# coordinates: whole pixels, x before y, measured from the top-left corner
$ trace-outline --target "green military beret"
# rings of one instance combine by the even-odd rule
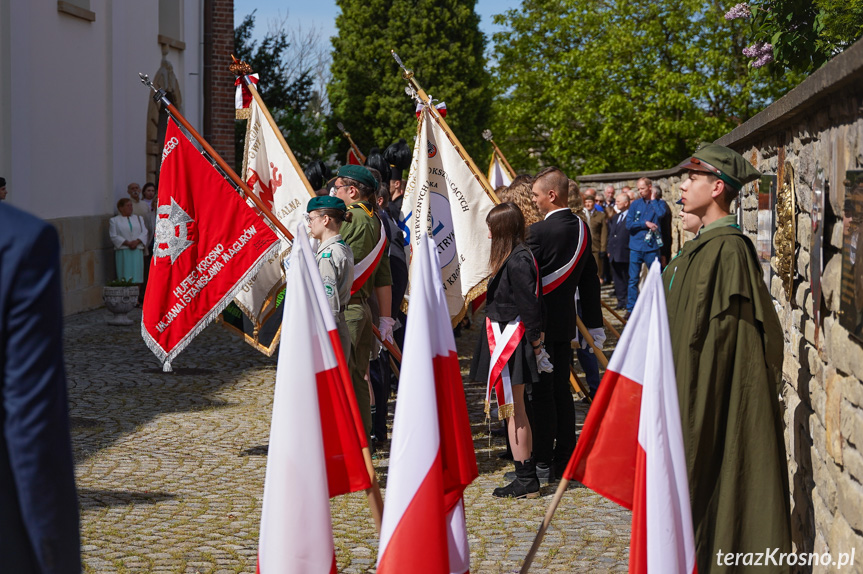
[[[336,177],[343,178],[349,178],[359,182],[377,191],[378,187],[377,181],[366,167],[357,165],[345,165],[340,168]]]
[[[739,191],[743,185],[760,177],[761,173],[757,170],[742,156],[732,149],[714,143],[703,143],[692,155],[677,166],[678,171],[691,170],[712,173],[731,186],[734,190]]]
[[[337,197],[329,196],[318,196],[310,199],[307,205],[307,212],[311,212],[320,209],[334,209],[346,212],[347,208],[343,200]]]

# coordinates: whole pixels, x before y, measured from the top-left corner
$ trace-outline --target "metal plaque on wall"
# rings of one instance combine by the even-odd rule
[[[812,228],[810,250],[810,275],[812,299],[812,315],[815,325],[815,331],[814,335],[816,346],[818,342],[821,314],[821,280],[823,272],[823,245],[824,223],[825,200],[827,193],[824,170],[816,165],[816,175],[812,185],[812,215],[811,220]]]
[[[845,328],[859,341],[863,341],[863,170],[848,170],[846,174],[845,184],[846,190],[844,209],[844,220],[840,313],[840,324]]]
[[[759,261],[764,273],[764,279],[769,291],[772,272],[770,261],[774,253],[773,237],[776,229],[775,212],[777,175],[762,175],[758,183],[757,191],[758,195],[756,248]]]

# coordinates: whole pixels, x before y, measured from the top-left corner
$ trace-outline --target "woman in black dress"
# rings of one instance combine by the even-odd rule
[[[496,497],[533,498],[540,496],[535,464],[532,458],[532,436],[525,409],[524,384],[539,382],[538,367],[543,370],[551,369],[547,354],[543,348],[541,327],[542,305],[538,268],[531,252],[525,243],[525,229],[524,218],[519,208],[513,203],[503,203],[494,207],[486,217],[491,243],[490,265],[492,276],[488,284],[486,303],[486,322],[484,332],[480,337],[471,368],[472,380],[486,380],[498,398],[499,418],[505,419],[516,470],[516,479],[509,485],[495,489],[493,493]],[[486,399],[491,398],[490,390]]]

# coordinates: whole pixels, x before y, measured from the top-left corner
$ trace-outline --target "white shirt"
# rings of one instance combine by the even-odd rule
[[[120,215],[111,218],[109,222],[109,234],[115,250],[129,249],[128,245],[123,245],[124,241],[130,241],[138,239],[143,243],[138,245],[136,249],[144,250],[148,239],[148,231],[143,219],[140,216],[134,215],[127,217]]]
[[[570,208],[559,208],[548,212],[545,216],[544,219],[546,219],[551,215],[559,211],[566,210],[564,209],[568,210]]]

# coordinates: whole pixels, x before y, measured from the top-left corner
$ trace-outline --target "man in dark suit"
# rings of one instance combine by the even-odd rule
[[[591,239],[586,224],[567,207],[569,184],[567,176],[557,168],[548,168],[537,174],[532,187],[533,200],[544,219],[530,226],[527,242],[537,261],[543,281],[543,290],[546,313],[544,324],[544,343],[553,363],[553,374],[540,373],[540,382],[532,387],[530,397],[534,457],[537,462],[537,472],[542,482],[554,479],[553,467],[557,466],[557,473],[562,472],[575,446],[575,409],[569,384],[570,368],[573,356],[571,342],[576,334],[576,311],[574,295],[584,273],[591,276],[591,284],[584,287],[590,292],[599,290],[596,264],[591,253]],[[590,305],[583,308],[583,319],[588,328],[602,327],[601,310]],[[590,294],[588,300],[595,300]]]
[[[617,301],[617,309],[625,309],[627,302],[627,291],[629,279],[629,262],[630,258],[629,245],[630,234],[626,227],[626,217],[630,201],[627,193],[620,193],[616,199],[616,211],[608,217],[608,234],[607,251],[612,274],[615,294]]]
[[[41,573],[77,573],[81,570],[77,495],[75,490],[62,345],[62,323],[59,243],[56,229],[44,222],[7,204],[0,204],[0,554],[3,571],[18,574]]]

